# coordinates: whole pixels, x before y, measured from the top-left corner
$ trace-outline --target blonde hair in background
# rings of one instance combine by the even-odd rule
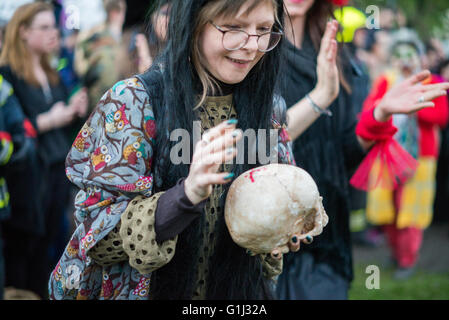
[[[31,55],[24,40],[22,38],[20,34],[22,27],[28,28],[32,23],[36,15],[41,12],[49,11],[53,12],[53,7],[50,5],[43,2],[36,2],[21,6],[17,9],[7,25],[2,50],[0,57],[0,65],[9,65],[14,73],[23,78],[26,82],[36,86],[40,85],[34,74]],[[49,80],[50,84],[55,85],[59,84],[59,74],[50,66],[50,58],[48,54],[42,55],[40,63]]]
[[[214,94],[216,90],[219,86],[213,77],[209,74],[203,61],[205,61],[204,57],[203,57],[199,48],[199,39],[202,31],[208,22],[219,16],[232,15],[236,15],[245,1],[242,1],[240,6],[235,6],[235,1],[229,0],[218,0],[216,1],[212,1],[203,7],[200,12],[199,12],[192,39],[192,54],[191,58],[202,86],[202,94],[198,104],[194,107],[197,108],[203,104],[208,93]],[[249,13],[260,4],[262,0],[251,0],[247,0],[250,4],[246,12]],[[279,20],[277,16],[277,4],[275,0],[263,0],[262,1],[271,1],[275,15],[275,20],[279,25]]]

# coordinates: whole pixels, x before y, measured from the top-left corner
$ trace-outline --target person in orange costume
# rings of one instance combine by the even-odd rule
[[[394,115],[392,121],[397,130],[393,138],[411,155],[417,160],[416,172],[403,183],[398,183],[393,190],[384,186],[378,186],[368,193],[367,206],[367,220],[376,225],[383,225],[385,233],[397,267],[394,277],[398,279],[406,279],[413,274],[418,257],[423,235],[423,230],[429,226],[432,220],[433,203],[435,191],[436,163],[440,146],[439,137],[439,130],[448,123],[448,102],[445,95],[432,100],[433,105],[420,110],[414,114]],[[394,36],[392,48],[392,69],[380,77],[375,83],[371,92],[364,103],[364,110],[374,108],[391,87],[420,70],[421,66],[420,61],[421,44],[416,34],[409,30],[399,30]],[[444,82],[439,76],[431,74],[422,84],[435,84]],[[425,97],[421,96],[418,100],[425,101]]]

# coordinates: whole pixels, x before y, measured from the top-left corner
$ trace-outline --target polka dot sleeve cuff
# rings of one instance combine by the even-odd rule
[[[163,192],[154,195],[150,198],[146,198],[142,196],[138,196],[131,201],[121,218],[120,236],[123,241],[123,248],[129,258],[130,265],[142,274],[147,274],[152,272],[168,263],[174,256],[177,239],[177,236],[158,244],[156,240],[155,223],[155,214],[158,201]]]

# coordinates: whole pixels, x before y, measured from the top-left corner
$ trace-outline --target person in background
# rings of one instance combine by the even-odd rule
[[[47,297],[46,283],[53,263],[50,259],[49,248],[54,241],[60,225],[61,218],[67,205],[69,185],[66,180],[64,164],[70,145],[64,130],[77,116],[85,114],[87,106],[87,94],[83,90],[70,98],[57,72],[50,64],[50,57],[58,47],[59,38],[52,6],[41,1],[20,6],[7,25],[4,44],[0,57],[0,73],[11,85],[24,114],[30,120],[29,131],[35,131],[37,138],[37,155],[24,166],[18,166],[13,170],[8,170],[6,179],[10,189],[12,217],[4,227],[7,283],[19,289],[28,289],[36,293],[42,298]]]
[[[391,39],[389,31],[382,29],[372,29],[366,31],[366,42],[364,50],[361,50],[357,53],[360,60],[364,62],[368,68],[371,82],[372,83],[383,73],[388,66],[388,48],[389,48]]]
[[[359,78],[351,65],[347,50],[343,47],[340,51],[335,40],[339,24],[328,19],[332,17],[335,2],[340,5],[342,1],[292,0],[284,0],[289,16],[286,20],[286,52],[283,58],[287,65],[281,93],[287,103],[288,130],[293,143],[293,152],[296,163],[310,174],[316,182],[323,200],[323,205],[329,217],[329,223],[318,240],[302,249],[298,254],[289,254],[284,257],[284,268],[278,279],[277,292],[281,299],[347,299],[349,287],[353,277],[351,238],[349,227],[349,182],[360,189],[366,189],[366,177],[372,168],[363,164],[370,159],[373,152],[391,156],[389,147],[392,142],[393,125],[389,120],[392,115],[398,113],[411,113],[429,105],[428,99],[442,95],[441,90],[449,87],[449,82],[438,86],[414,86],[428,75],[427,71],[414,75],[397,87],[392,88],[384,98],[378,101],[374,110],[363,111],[358,118],[351,95],[352,89]],[[399,167],[394,170],[393,180],[404,171],[413,169],[408,167]],[[424,103],[416,103],[422,91],[427,92]],[[359,167],[351,180],[349,172]]]
[[[448,102],[445,89],[441,96],[431,100],[424,92],[419,99],[420,103],[426,100],[432,101],[432,107],[423,109],[414,114],[399,114],[393,116],[393,123],[398,129],[394,137],[398,144],[417,160],[417,167],[414,175],[392,186],[379,185],[368,193],[367,206],[367,218],[372,224],[382,225],[390,247],[393,259],[397,267],[394,275],[395,279],[407,279],[413,274],[419,255],[424,230],[431,224],[435,191],[436,165],[440,147],[439,136],[439,130],[447,125],[448,117]],[[372,110],[380,99],[387,95],[388,90],[412,75],[422,70],[421,57],[424,53],[423,46],[415,31],[408,29],[400,29],[394,33],[392,37],[393,41],[390,49],[391,55],[391,69],[377,79],[364,105],[364,110]],[[421,86],[425,84],[437,87],[437,84],[443,82],[442,78],[433,74],[423,80]]]
[[[4,109],[6,104],[10,104],[9,100],[12,93],[12,89],[0,75],[0,300],[3,300],[5,284],[5,266],[3,250],[2,222],[10,217],[10,210],[9,199],[10,197],[4,175],[4,167],[10,159],[13,149],[13,144],[10,133],[8,130],[6,123],[6,117]]]
[[[74,62],[75,70],[80,78],[84,79],[84,83],[88,90],[89,105],[88,110],[88,115],[92,112],[97,103],[105,92],[115,83],[123,77],[120,70],[122,54],[122,35],[126,12],[126,2],[123,0],[103,0],[104,7],[107,14],[107,18],[105,23],[97,27],[79,34],[75,50],[75,58]]]
[[[172,0],[163,0],[158,6],[156,0],[153,4],[149,11],[150,22],[148,28],[148,39],[142,32],[136,35],[135,45],[137,50],[138,62],[138,69],[139,73],[142,73],[150,67],[154,59],[164,47],[166,41],[167,33],[168,21],[171,3]]]
[[[10,195],[6,179],[11,176],[11,172],[15,172],[20,169],[33,164],[36,157],[36,133],[28,119],[26,119],[12,87],[0,74],[0,297],[2,296],[7,274],[6,271],[6,264],[3,258],[3,253],[2,226],[6,224],[6,229],[9,230],[9,226],[16,220],[16,216],[11,216]],[[28,181],[31,186],[36,186],[36,175],[28,175]],[[34,205],[33,199],[30,199],[30,203]]]

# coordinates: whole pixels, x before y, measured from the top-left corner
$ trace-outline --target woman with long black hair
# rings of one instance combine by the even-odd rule
[[[66,160],[66,172],[70,180],[81,189],[75,200],[77,228],[50,279],[49,286],[51,299],[262,299],[271,297],[270,282],[282,269],[281,254],[252,256],[232,241],[224,221],[224,205],[229,185],[233,178],[261,163],[228,164],[236,155],[234,144],[242,138],[242,130],[255,129],[285,128],[285,105],[275,91],[281,59],[280,53],[284,10],[281,0],[183,0],[172,3],[167,44],[165,50],[145,74],[118,83],[105,94],[77,137]],[[187,159],[191,161],[174,164],[173,159],[178,141],[171,140],[173,130],[182,129],[192,138],[195,129],[194,121],[200,121],[203,138],[195,144],[189,139]],[[281,163],[293,163],[286,136],[281,134],[276,148]],[[299,236],[294,234],[285,247],[292,251],[299,251]],[[248,147],[244,156],[251,157]]]

